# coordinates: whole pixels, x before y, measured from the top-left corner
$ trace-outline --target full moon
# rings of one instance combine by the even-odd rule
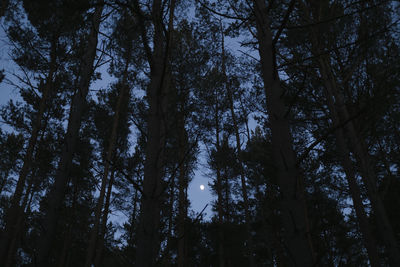
[[[200,185],[200,190],[204,191],[203,190],[205,189],[205,186],[204,185]]]

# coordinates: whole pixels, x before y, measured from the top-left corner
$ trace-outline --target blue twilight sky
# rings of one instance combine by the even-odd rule
[[[0,70],[5,70],[6,79],[12,79],[12,74],[16,72],[17,68],[8,55],[10,48],[8,44],[8,40],[4,32],[3,28],[0,24]],[[11,86],[7,84],[7,80],[3,80],[0,84],[0,105],[4,104],[11,98],[19,97],[17,90],[13,90]]]

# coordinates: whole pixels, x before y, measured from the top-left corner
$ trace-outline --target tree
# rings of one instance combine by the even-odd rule
[[[282,97],[284,90],[281,86],[276,66],[274,43],[277,37],[273,38],[270,28],[268,14],[266,14],[267,8],[264,1],[254,1],[254,10],[257,29],[257,38],[261,64],[261,69],[267,101],[267,106],[271,128],[272,148],[277,171],[277,176],[281,194],[282,220],[285,229],[284,233],[292,263],[297,266],[311,266],[315,260],[313,253],[312,244],[309,234],[309,225],[306,211],[304,185],[297,166],[296,156],[293,150],[289,123],[286,115],[287,109]]]
[[[46,13],[40,15],[35,13],[29,4],[24,3],[25,9],[29,11],[28,17],[32,26],[22,24],[18,18],[21,7],[15,10],[13,15],[10,19],[7,31],[14,46],[13,56],[14,60],[25,73],[25,77],[20,79],[29,88],[21,88],[21,94],[34,109],[31,119],[29,138],[23,160],[23,164],[19,172],[18,180],[12,198],[10,207],[7,211],[5,219],[5,228],[0,250],[1,259],[8,264],[12,264],[13,254],[13,250],[10,246],[14,243],[19,230],[18,223],[23,215],[23,209],[20,205],[23,195],[27,178],[30,171],[34,153],[40,132],[45,130],[42,126],[46,124],[44,116],[47,107],[51,102],[49,98],[54,97],[57,91],[53,88],[56,78],[58,69],[57,62],[63,55],[63,46],[59,42],[60,38],[68,35],[70,28],[62,25],[65,20],[63,16],[59,18],[54,15]],[[35,82],[30,80],[28,73],[32,73],[38,76]],[[5,109],[2,117],[8,117],[8,116]],[[13,104],[9,103],[9,109],[13,109]],[[42,47],[40,49],[31,49],[36,46]],[[54,28],[48,29],[50,23]],[[17,123],[13,125],[19,127]]]
[[[13,62],[0,71],[1,87],[14,92],[9,101],[0,108],[0,266],[8,266],[248,266],[397,266],[399,245],[399,152],[400,108],[399,104],[400,60],[398,5],[392,1],[264,1],[210,1],[112,0],[108,1],[39,0],[35,1],[0,1],[0,14],[9,45],[5,47]],[[208,177],[209,182],[201,196],[212,195],[202,210],[192,210],[198,200],[194,192],[197,182]]]
[[[69,170],[72,162],[72,158],[76,143],[80,127],[82,114],[89,88],[90,82],[93,72],[93,64],[95,59],[98,37],[97,38],[103,6],[97,6],[93,15],[93,23],[89,32],[86,51],[83,56],[80,68],[82,74],[78,77],[77,90],[72,101],[71,110],[69,119],[67,132],[65,136],[64,146],[55,179],[55,182],[49,194],[49,200],[47,213],[44,220],[44,230],[38,246],[38,255],[37,264],[49,264],[49,253],[59,217],[59,209],[65,194],[65,189],[68,177]]]
[[[312,49],[313,55],[318,58],[318,65],[325,87],[327,100],[333,122],[336,124],[343,123],[350,141],[351,150],[357,157],[361,167],[361,172],[366,189],[373,208],[378,216],[377,222],[383,238],[390,255],[389,257],[392,265],[396,265],[398,261],[398,250],[392,227],[387,217],[385,209],[376,187],[376,176],[372,167],[372,163],[369,157],[365,144],[356,127],[346,106],[343,94],[339,88],[340,84],[339,80],[335,77],[333,69],[328,58],[329,54],[325,55],[321,46],[323,43],[319,38],[318,30],[314,28],[311,35]],[[364,234],[365,242],[372,266],[380,266],[375,243],[363,209],[358,186],[354,179],[355,175],[349,155],[349,152],[345,144],[346,140],[340,128],[336,134],[338,145],[344,158],[343,163],[352,193],[353,199],[359,219],[360,226]],[[366,37],[364,33],[364,14],[361,14],[360,31],[358,38],[359,41]],[[305,10],[310,17],[322,17],[322,14],[315,14],[316,7],[312,7],[312,10]],[[360,47],[358,60],[363,57],[364,48]],[[311,23],[317,23],[314,21],[310,20]],[[328,3],[320,3],[326,5]],[[306,5],[304,4],[304,10]]]
[[[141,204],[141,211],[138,228],[138,243],[136,256],[137,266],[152,266],[156,262],[159,246],[160,204],[161,206],[163,192],[162,185],[164,152],[165,148],[166,129],[166,125],[168,117],[167,110],[167,98],[169,93],[170,71],[169,63],[172,44],[173,26],[174,19],[175,1],[171,1],[169,8],[168,26],[167,31],[168,35],[164,37],[164,22],[162,21],[163,13],[163,8],[161,1],[155,0],[152,5],[150,14],[152,24],[154,28],[154,34],[152,40],[153,51],[151,51],[147,37],[148,31],[145,26],[143,11],[139,8],[139,3],[135,0],[134,9],[139,15],[141,26],[142,36],[142,40],[150,69],[150,82],[147,89],[147,96],[149,108],[148,114],[147,129],[146,159],[144,168],[143,189]]]

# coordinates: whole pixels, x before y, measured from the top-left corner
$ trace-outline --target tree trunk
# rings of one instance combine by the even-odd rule
[[[66,232],[64,235],[64,242],[62,250],[58,260],[58,267],[62,267],[67,266],[67,260],[73,239],[72,241],[72,230],[74,226],[74,222],[76,217],[76,206],[78,190],[78,186],[76,180],[74,183],[72,203],[71,207],[72,213],[72,217],[69,221]]]
[[[5,11],[7,10],[9,4],[9,0],[1,0],[0,5],[0,18],[5,15]]]
[[[372,207],[374,211],[379,231],[385,244],[387,253],[388,254],[390,266],[400,266],[400,251],[393,229],[389,220],[382,200],[376,185],[377,178],[368,152],[353,122],[346,123],[346,129],[350,138],[350,142],[353,148],[353,151],[358,159],[361,167],[362,180],[367,189],[367,193],[371,202]],[[348,121],[350,117],[342,95],[338,88],[333,87],[333,95],[336,100],[336,105],[338,109],[338,112],[341,116],[342,121]]]
[[[18,246],[17,242],[23,233],[24,224],[26,217],[26,212],[24,212],[25,209],[30,210],[30,203],[31,197],[29,197],[35,193],[33,191],[32,193],[33,185],[33,181],[32,178],[28,185],[22,204],[20,208],[21,214],[19,214],[15,227],[16,230],[10,242],[8,254],[7,258],[7,262],[3,262],[5,263],[4,267],[10,267],[15,266],[15,257]]]
[[[175,177],[173,177],[171,182],[170,185],[170,193],[168,202],[169,202],[168,223],[168,228],[166,236],[166,244],[162,253],[161,260],[162,258],[161,265],[168,265],[169,262],[171,262],[171,248],[173,244],[173,220],[174,222],[173,214],[175,198]]]
[[[115,113],[113,117],[113,123],[111,135],[110,135],[104,163],[104,171],[101,183],[100,192],[98,200],[96,207],[95,214],[94,225],[90,233],[90,240],[88,246],[85,263],[85,266],[87,267],[91,266],[95,252],[96,248],[96,243],[99,232],[99,229],[101,214],[103,207],[104,200],[110,166],[110,164],[115,152],[115,145],[117,138],[117,134],[118,126],[122,103],[126,97],[129,88],[127,84],[128,68],[131,55],[131,47],[129,47],[127,52],[126,59],[126,64],[124,70],[122,81],[118,98],[115,109]]]
[[[283,98],[282,98],[284,91],[280,84],[280,80],[276,68],[274,48],[271,30],[270,31],[269,19],[266,13],[267,8],[264,0],[254,0],[254,9],[257,27],[257,38],[259,46],[259,51],[261,63],[261,68],[267,102],[267,106],[271,128],[271,141],[281,198],[281,216],[284,229],[284,234],[288,252],[292,266],[313,266],[315,260],[309,230],[305,199],[298,168],[296,164],[296,157],[292,145],[292,138],[288,120],[285,115],[287,111]]]
[[[164,169],[164,154],[166,138],[167,112],[167,102],[169,82],[169,61],[173,30],[172,30],[175,5],[175,1],[172,0],[170,4],[170,14],[168,30],[169,34],[167,43],[164,42],[162,15],[163,11],[160,0],[154,0],[152,8],[152,19],[154,27],[154,35],[153,42],[154,52],[148,58],[150,65],[150,83],[147,91],[147,95],[149,107],[147,131],[146,157],[144,169],[143,192],[141,203],[141,211],[138,229],[136,259],[136,266],[143,267],[150,267],[155,265],[160,246],[159,233],[160,216],[162,196],[162,180]],[[143,40],[149,51],[149,46],[145,42],[146,34],[142,34]],[[144,24],[141,29],[144,31]]]
[[[239,165],[240,176],[241,182],[241,188],[244,208],[245,216],[245,223],[247,239],[247,250],[249,257],[249,267],[256,267],[255,263],[253,247],[253,239],[251,235],[251,218],[249,209],[249,205],[247,189],[246,181],[244,173],[243,164],[241,160],[241,145],[240,140],[239,129],[234,108],[232,89],[228,80],[227,79],[225,62],[224,43],[224,37],[223,35],[222,44],[222,66],[225,82],[231,115],[236,141],[236,148],[237,158]]]
[[[9,169],[5,174],[3,179],[1,179],[0,188],[0,195],[2,195],[3,190],[7,182],[7,179],[9,175]]]
[[[99,267],[102,259],[102,254],[104,246],[104,237],[105,237],[108,218],[110,203],[111,199],[112,187],[114,182],[115,174],[115,173],[112,169],[110,179],[108,186],[105,205],[104,204],[104,209],[102,219],[102,223],[99,234],[99,240],[97,243],[97,249],[96,249],[94,265],[95,267]]]
[[[381,192],[382,197],[384,200],[391,186],[395,181],[395,176],[390,169],[390,164],[387,158],[387,156],[381,143],[382,142],[378,142],[380,154],[380,157],[383,162],[383,166],[386,171],[387,175],[386,181],[384,181],[383,188]]]
[[[129,235],[128,244],[129,246],[133,247],[135,246],[135,242],[137,242],[135,238],[135,234],[136,230],[135,230],[137,223],[137,215],[138,211],[137,210],[139,204],[141,204],[137,202],[139,202],[138,190],[134,188],[133,203],[133,209],[131,218],[130,231]]]
[[[366,188],[368,196],[375,214],[377,225],[388,252],[389,260],[391,266],[400,266],[400,251],[395,236],[380,195],[377,189],[376,182],[377,178],[368,152],[355,126],[353,121],[349,121],[350,115],[346,106],[343,94],[340,90],[339,86],[327,56],[318,56],[318,62],[321,74],[325,84],[325,88],[328,96],[332,102],[332,108],[336,114],[340,123],[347,122],[344,126],[346,130],[350,140],[351,149],[361,166],[362,180]],[[318,34],[312,31],[312,37],[313,53],[317,55],[322,55],[323,50],[319,45]],[[304,10],[308,13],[309,21],[312,17],[310,12],[306,7],[306,5],[301,2]],[[379,264],[372,250],[370,256],[376,262],[373,264]],[[368,238],[368,234],[366,231],[364,238]],[[365,246],[374,246],[371,243]],[[335,100],[333,104],[333,99]],[[361,220],[360,225],[361,228]]]
[[[98,38],[97,38],[103,7],[102,5],[96,7],[94,15],[92,28],[89,35],[86,52],[82,58],[80,75],[78,85],[78,90],[75,94],[71,106],[67,132],[64,139],[64,145],[62,150],[61,157],[56,175],[54,184],[48,195],[48,205],[46,214],[44,220],[42,236],[40,238],[38,248],[38,254],[36,264],[39,266],[44,266],[53,265],[49,261],[49,256],[53,240],[56,232],[60,209],[62,205],[70,169],[72,164],[72,159],[76,143],[79,136],[79,131],[81,124],[82,113],[85,105],[91,79],[93,72],[93,65],[95,58]]]
[[[218,223],[218,245],[219,267],[225,267],[225,260],[224,237],[224,214],[223,205],[222,184],[222,180],[219,160],[217,157],[216,168],[216,180],[217,201]],[[219,115],[218,98],[218,94],[219,93],[215,92],[215,121],[216,141],[215,148],[218,153],[220,149],[220,143],[219,136],[220,132],[219,127]]]
[[[187,180],[187,176],[186,165],[184,164],[185,156],[185,152],[187,148],[187,135],[183,115],[182,109],[179,114],[181,115],[179,122],[179,135],[178,160],[181,165],[179,168],[178,187],[178,214],[177,225],[178,247],[178,257],[177,259],[178,267],[186,267],[186,249],[185,245],[186,241],[185,231],[185,227],[187,215],[187,200],[185,192],[188,184]]]
[[[343,168],[345,172],[349,187],[350,194],[352,198],[355,211],[368,255],[370,263],[372,267],[376,267],[380,266],[378,254],[377,249],[377,245],[373,236],[371,228],[362,202],[360,189],[358,184],[356,180],[356,176],[350,156],[350,152],[347,146],[345,136],[342,128],[338,128],[335,132],[336,141],[339,154],[342,160]],[[327,96],[327,100],[331,118],[334,125],[338,125],[341,123],[339,117],[335,108],[332,96],[328,92]],[[325,78],[327,77],[322,77],[326,88],[330,87],[329,81]],[[323,70],[321,75],[325,76]]]
[[[0,262],[7,262],[7,260],[10,243],[18,233],[17,223],[23,215],[23,208],[20,204],[25,186],[26,180],[31,168],[32,158],[36,145],[39,133],[42,127],[43,114],[45,113],[47,100],[53,85],[53,77],[56,70],[56,50],[58,39],[55,37],[51,44],[49,72],[46,83],[43,89],[42,96],[40,100],[39,108],[32,130],[31,134],[23,161],[23,163],[11,202],[10,208],[7,210],[5,218],[5,224],[4,235],[2,238],[0,248]]]

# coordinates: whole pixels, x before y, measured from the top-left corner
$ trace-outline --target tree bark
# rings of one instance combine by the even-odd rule
[[[82,113],[85,105],[91,79],[93,72],[93,65],[95,58],[98,39],[98,34],[103,6],[101,5],[96,7],[94,14],[92,28],[89,35],[86,52],[82,58],[80,75],[78,83],[78,90],[75,94],[72,102],[68,124],[67,132],[64,139],[64,145],[62,150],[61,157],[56,175],[54,184],[51,189],[48,196],[48,203],[47,212],[44,219],[42,236],[39,241],[38,248],[38,253],[36,262],[37,266],[44,266],[53,265],[49,261],[49,256],[53,241],[56,231],[59,218],[59,212],[62,205],[65,194],[69,173],[72,163],[72,159],[78,137],[81,124]]]
[[[267,101],[267,106],[271,128],[271,141],[281,198],[281,216],[284,229],[284,235],[290,260],[292,266],[312,266],[315,262],[314,255],[309,230],[305,199],[298,168],[296,164],[296,156],[293,149],[289,123],[286,116],[287,109],[282,98],[284,91],[280,84],[280,80],[276,68],[274,46],[269,23],[269,19],[266,13],[267,9],[265,2],[262,0],[254,0],[254,11],[256,20],[257,32],[257,36],[261,65],[261,69]]]

